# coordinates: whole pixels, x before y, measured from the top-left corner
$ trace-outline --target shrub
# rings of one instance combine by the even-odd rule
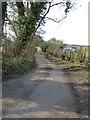
[[[12,76],[26,72],[27,70],[33,66],[34,62],[29,60],[24,59],[20,59],[14,58],[16,59],[10,59],[4,58],[2,61],[2,72],[3,78],[5,78],[12,77]]]
[[[86,59],[86,48],[80,47],[80,48],[77,54],[77,58],[76,61],[80,63],[84,63]]]

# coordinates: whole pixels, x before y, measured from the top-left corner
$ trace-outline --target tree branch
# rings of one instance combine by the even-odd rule
[[[25,13],[24,6],[23,2],[16,2],[16,5],[18,9],[18,13],[20,16],[24,16],[24,11]]]
[[[39,27],[41,23],[45,18],[45,17],[49,12],[51,7],[53,7],[57,5],[62,4],[64,5],[64,2],[61,2],[51,5],[53,1],[53,0],[50,2],[49,1],[49,6],[47,11],[41,19],[36,29],[35,30],[34,35],[35,33]],[[59,23],[62,19],[57,22]],[[57,21],[53,20],[54,21],[56,22]],[[65,18],[66,18],[66,17],[65,16]]]
[[[49,6],[47,12],[43,16],[40,21],[37,27],[36,27],[36,29],[35,28],[34,35],[37,30],[38,29],[41,23],[44,20],[45,16],[49,13],[51,7],[51,4],[52,2],[49,3]],[[53,0],[52,0],[53,1]]]
[[[60,22],[68,16],[65,15],[62,19],[58,20],[52,19],[54,18],[46,17],[45,18],[53,21],[54,22],[59,23]]]
[[[52,5],[50,6],[53,7],[57,5],[62,4],[64,5],[64,2],[60,2]]]
[[[7,22],[8,20],[11,25],[16,36],[18,39],[18,35],[17,32],[15,28],[15,24],[14,26],[12,19],[11,21],[7,16]]]
[[[51,5],[53,1],[53,0],[50,2],[49,1],[49,6],[47,11],[43,16],[39,22],[39,23],[36,28],[34,32],[33,33],[31,38],[33,38],[33,37],[40,26],[42,22],[45,18],[48,13],[49,13],[50,9],[51,8],[57,5],[63,4],[64,5],[66,4],[63,2],[61,2]],[[49,18],[49,19],[54,21],[55,22],[59,23],[60,22],[67,17],[67,14],[65,14],[65,16],[61,19],[59,21],[53,20],[55,19]]]

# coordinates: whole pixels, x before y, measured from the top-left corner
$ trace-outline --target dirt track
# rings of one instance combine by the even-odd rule
[[[69,81],[70,77],[71,76],[65,75],[65,74],[60,68],[60,67],[55,65],[47,59],[44,56],[37,53],[35,56],[37,64],[37,68],[36,68],[29,72],[25,74],[18,78],[4,82],[3,85],[3,92],[2,90],[3,96],[2,94],[3,99],[2,103],[3,109],[3,114],[2,112],[3,118],[74,118],[87,117],[87,115],[80,115],[79,105],[79,101],[74,93]]]

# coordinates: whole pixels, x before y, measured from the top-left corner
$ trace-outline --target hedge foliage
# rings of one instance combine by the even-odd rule
[[[3,58],[2,63],[2,74],[3,72],[2,76],[4,80],[4,78],[13,77],[14,76],[25,72],[32,67],[33,67],[34,63],[34,60],[32,61],[24,59],[16,59],[18,58],[11,59]]]

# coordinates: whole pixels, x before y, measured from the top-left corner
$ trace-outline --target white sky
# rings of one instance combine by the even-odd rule
[[[44,39],[45,41],[46,39],[46,41],[51,39],[52,38],[56,38],[58,40],[62,40],[65,42],[63,43],[71,44],[84,45],[88,45],[88,3],[90,0],[79,0],[81,5],[81,7],[79,7],[76,9],[71,11],[68,15],[66,19],[61,23],[56,23],[50,20],[49,19],[43,28],[46,32],[47,33],[43,35]],[[55,17],[56,19],[58,15],[58,18],[60,18],[62,14],[60,13],[64,13],[61,11],[63,11],[61,7],[53,7],[53,8],[49,14],[48,16]],[[8,32],[8,36],[11,36],[9,35],[13,33],[9,30],[6,32]],[[56,0],[55,1],[56,3]]]
[[[58,25],[61,23],[57,23],[59,24],[53,22],[53,21],[48,20],[44,28],[45,31],[46,29],[46,34],[44,35],[43,36],[46,41],[54,37],[59,40],[59,39],[64,41],[64,43],[71,44],[86,45],[88,45],[88,1],[90,0],[79,0],[81,5],[81,7],[78,7],[78,8],[74,10],[69,13],[67,18],[64,20],[60,26]],[[49,14],[50,16],[53,13],[54,17],[56,13],[59,17],[59,14],[57,14],[57,10],[56,6]],[[59,29],[58,27],[59,26]]]

